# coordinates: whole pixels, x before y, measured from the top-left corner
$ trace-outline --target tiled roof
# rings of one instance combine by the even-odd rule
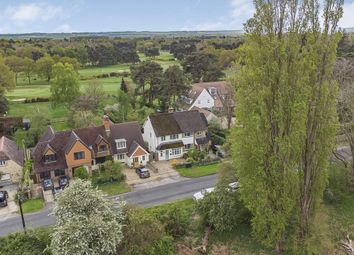
[[[158,114],[154,114],[149,116],[152,125],[154,129],[155,133],[158,137],[163,136],[182,133],[187,132],[193,132],[205,130],[207,129],[207,122],[205,116],[197,111],[185,111],[181,112],[165,113]]]
[[[14,141],[11,140],[4,136],[3,135],[0,139],[0,160],[11,160],[17,163],[18,165],[23,166],[24,161],[24,157],[23,150],[19,149],[19,148]]]
[[[184,146],[183,142],[182,141],[178,141],[176,142],[168,142],[158,145],[156,149],[158,150],[162,150],[175,148],[179,148]]]
[[[65,131],[54,133],[50,140],[46,140],[49,136],[47,131],[42,137],[34,149],[32,153],[34,168],[37,173],[50,170],[61,169],[67,168],[65,157],[65,153],[68,152],[74,143],[79,140],[91,150],[94,157],[96,156],[98,142],[103,138],[110,146],[110,154],[127,153],[137,144],[141,146],[145,149],[145,146],[138,122],[129,122],[116,124],[111,123],[110,128],[110,134],[106,133],[104,126],[92,126],[85,128],[75,129],[71,131]],[[44,162],[43,154],[47,145],[50,145],[56,153],[56,161],[49,163]],[[126,139],[126,148],[118,150],[117,151],[115,139]]]
[[[228,96],[232,96],[232,89],[229,83],[225,81],[218,81],[214,82],[205,82],[192,84],[192,88],[189,93],[189,98],[193,99],[191,105],[195,102],[203,90],[206,90],[210,95],[209,89],[214,87],[217,91],[216,95],[211,95],[214,99],[214,107],[217,108],[222,108],[223,106],[222,97],[227,95]]]

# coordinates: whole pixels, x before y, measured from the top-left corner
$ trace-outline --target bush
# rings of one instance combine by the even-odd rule
[[[95,172],[92,177],[92,184],[95,185],[107,183],[112,182],[120,182],[125,180],[125,176],[122,172],[122,164],[118,162],[108,161],[106,161],[101,167],[99,172]]]
[[[189,213],[186,208],[180,207],[176,205],[172,204],[171,206],[161,208],[161,209],[157,210],[153,213],[158,220],[162,223],[165,229],[166,233],[175,238],[180,237],[186,234],[188,230],[188,228],[190,221],[189,217]]]
[[[159,242],[165,237],[164,230],[162,224],[152,215],[146,212],[142,209],[131,208],[127,208],[127,215],[126,219],[124,223],[123,233],[124,237],[120,247],[118,247],[118,253],[116,254],[134,255],[153,254],[154,249],[159,250],[158,246],[166,247]]]
[[[229,192],[227,184],[218,185],[215,191],[211,193],[205,195],[205,197],[197,203],[197,210],[199,214],[200,214],[205,225],[209,225],[217,231],[229,231],[235,228],[241,224],[249,223],[251,219],[251,215],[248,209],[244,205],[241,200],[237,192]]]
[[[49,255],[52,253],[47,249],[46,249],[49,245],[51,241],[50,232],[51,234],[51,228],[39,228],[32,230],[27,230],[27,234],[20,232],[9,235],[0,239],[0,255],[27,255],[38,254]]]
[[[349,182],[350,178],[349,179],[350,173],[350,169],[344,167],[344,166],[338,164],[332,163],[334,164],[331,164],[328,170],[328,183],[326,188],[324,192],[324,200],[328,203],[339,201],[345,196],[348,191]]]
[[[84,180],[88,180],[89,179],[89,175],[85,167],[82,166],[74,170],[74,177],[77,178]]]
[[[155,241],[155,242],[152,248],[147,251],[147,254],[150,255],[172,255],[176,254],[173,237],[169,236],[164,236],[159,240]]]

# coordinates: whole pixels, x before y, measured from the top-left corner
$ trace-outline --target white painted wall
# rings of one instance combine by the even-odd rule
[[[149,116],[147,120],[144,124],[143,129],[144,127],[143,139],[148,143],[148,147],[150,152],[155,152],[158,144],[156,135],[151,123]]]
[[[205,88],[199,95],[198,97],[190,107],[189,110],[193,108],[195,106],[201,108],[205,108],[210,109],[214,107],[214,100],[213,98]]]

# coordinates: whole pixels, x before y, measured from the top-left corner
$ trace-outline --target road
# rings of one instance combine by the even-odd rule
[[[120,199],[124,199],[129,203],[144,207],[149,207],[174,201],[180,199],[192,197],[193,194],[204,188],[208,188],[214,186],[217,180],[217,175],[212,175],[198,178],[190,179],[164,185],[126,193],[120,196],[108,197],[113,200]],[[52,225],[55,223],[54,215],[51,215],[53,204],[48,204],[44,209],[37,213],[27,214],[25,216],[25,220],[27,228],[31,228]],[[20,216],[16,216],[18,215],[0,219],[0,236],[4,236],[10,233],[22,230],[22,225]]]

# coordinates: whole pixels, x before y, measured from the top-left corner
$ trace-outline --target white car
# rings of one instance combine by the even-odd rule
[[[201,191],[194,194],[193,197],[194,200],[198,201],[204,198],[205,195],[214,191],[215,189],[215,187],[210,187],[212,188],[202,189]]]
[[[214,191],[215,189],[215,187],[210,187],[212,188],[203,189],[199,192],[198,192],[193,195],[193,199],[196,201],[198,201],[204,198],[205,195]],[[231,192],[235,192],[238,188],[239,186],[239,183],[238,182],[228,183],[230,193]]]

